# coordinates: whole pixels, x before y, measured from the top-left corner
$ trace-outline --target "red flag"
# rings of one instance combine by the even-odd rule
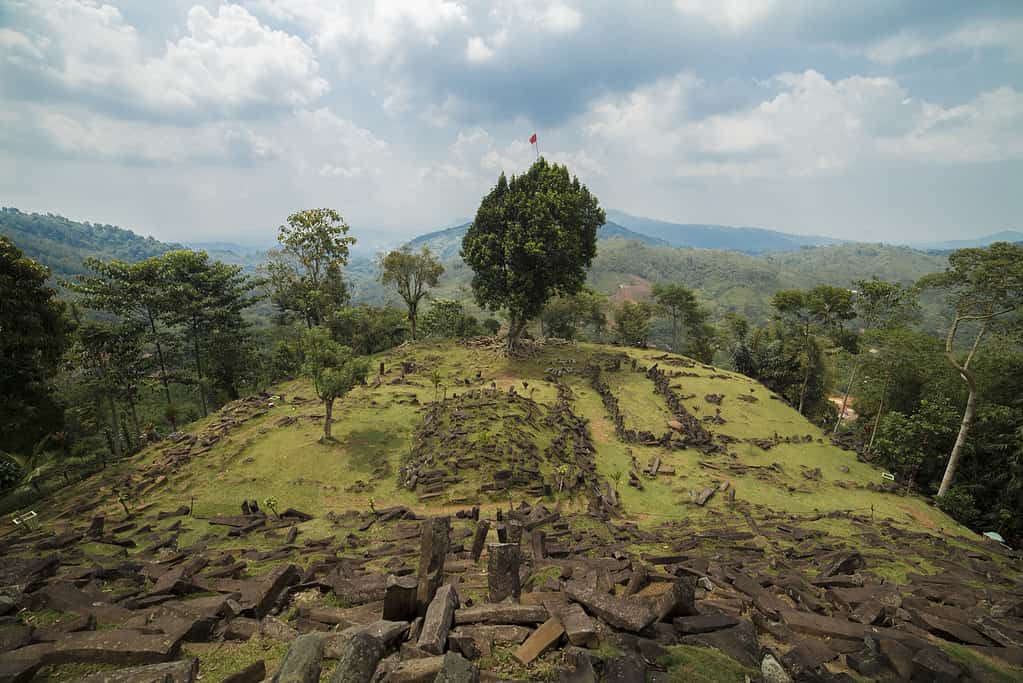
[[[537,142],[537,134],[533,133],[529,139],[529,143],[532,144],[536,144]]]

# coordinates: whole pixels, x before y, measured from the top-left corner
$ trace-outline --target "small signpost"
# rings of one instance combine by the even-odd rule
[[[883,479],[894,482],[896,479],[894,474],[887,472],[883,472],[881,473],[882,479]]]
[[[15,526],[21,527],[22,525],[29,530],[35,530],[39,528],[38,515],[33,509],[29,511],[13,517],[13,522]]]

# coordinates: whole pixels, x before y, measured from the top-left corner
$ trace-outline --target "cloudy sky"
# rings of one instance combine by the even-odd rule
[[[0,204],[123,225],[162,239],[266,242],[288,212],[317,205],[338,208],[366,244],[378,244],[470,217],[500,171],[521,172],[533,158],[527,138],[536,130],[545,156],[567,163],[608,207],[666,220],[756,226],[868,240],[918,240],[972,236],[1023,225],[1023,3],[926,0],[670,0],[642,2],[618,0],[237,0],[237,4],[197,0],[4,0],[0,5]]]

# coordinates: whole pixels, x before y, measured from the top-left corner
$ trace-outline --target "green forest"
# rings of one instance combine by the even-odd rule
[[[528,305],[515,321],[501,298],[474,299],[473,270],[459,259],[442,261],[425,244],[396,251],[363,269],[354,288],[348,250],[353,234],[338,213],[326,212],[281,228],[280,245],[257,270],[224,263],[120,229],[4,209],[4,330],[21,330],[4,336],[6,372],[4,433],[18,435],[5,443],[5,508],[12,509],[33,492],[60,484],[70,471],[103,466],[231,400],[301,374],[306,363],[305,329],[326,328],[329,340],[359,356],[379,352],[414,337],[465,338],[520,326],[522,334],[665,348],[735,369],[760,381],[869,459],[891,471],[904,491],[937,494],[953,447],[963,465],[939,504],[964,523],[1018,541],[1022,532],[1021,405],[1015,379],[1023,375],[1019,317],[1019,246],[1003,244],[954,252],[948,257],[881,245],[841,244],[757,257],[733,252],[667,248],[613,238],[597,240],[582,288]],[[614,296],[622,283],[642,282],[627,299]],[[856,420],[838,420],[842,403],[857,415]]]

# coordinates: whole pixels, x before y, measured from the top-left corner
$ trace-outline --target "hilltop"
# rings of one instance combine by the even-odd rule
[[[72,615],[92,614],[102,629],[0,655],[0,666],[42,666],[39,680],[62,680],[125,664],[196,656],[200,672],[216,681],[260,659],[271,674],[298,633],[349,630],[327,640],[323,680],[361,637],[380,643],[379,656],[409,642],[382,663],[398,681],[412,670],[442,666],[444,650],[456,651],[508,679],[557,680],[558,669],[665,670],[676,680],[744,680],[770,651],[790,670],[828,675],[877,667],[877,675],[954,669],[990,681],[1018,677],[1021,604],[1019,558],[952,521],[921,497],[900,495],[880,471],[830,443],[825,435],[764,387],[740,375],[657,351],[554,342],[528,345],[526,358],[511,361],[484,338],[463,343],[411,343],[373,357],[374,377],[335,406],[334,442],[321,444],[322,410],[308,381],[295,380],[237,402],[39,504],[40,530],[1,536],[4,585],[17,583],[21,618],[46,633],[65,627]],[[439,605],[411,637],[408,624],[378,623],[414,615],[416,592],[438,575],[458,589],[454,632],[438,625]],[[497,557],[496,541],[521,543],[522,577]],[[521,605],[491,605],[521,580]],[[883,644],[879,655],[866,648],[865,635]],[[565,638],[585,649],[550,647]],[[434,602],[456,599],[442,588]],[[129,629],[147,623],[151,637]]]

